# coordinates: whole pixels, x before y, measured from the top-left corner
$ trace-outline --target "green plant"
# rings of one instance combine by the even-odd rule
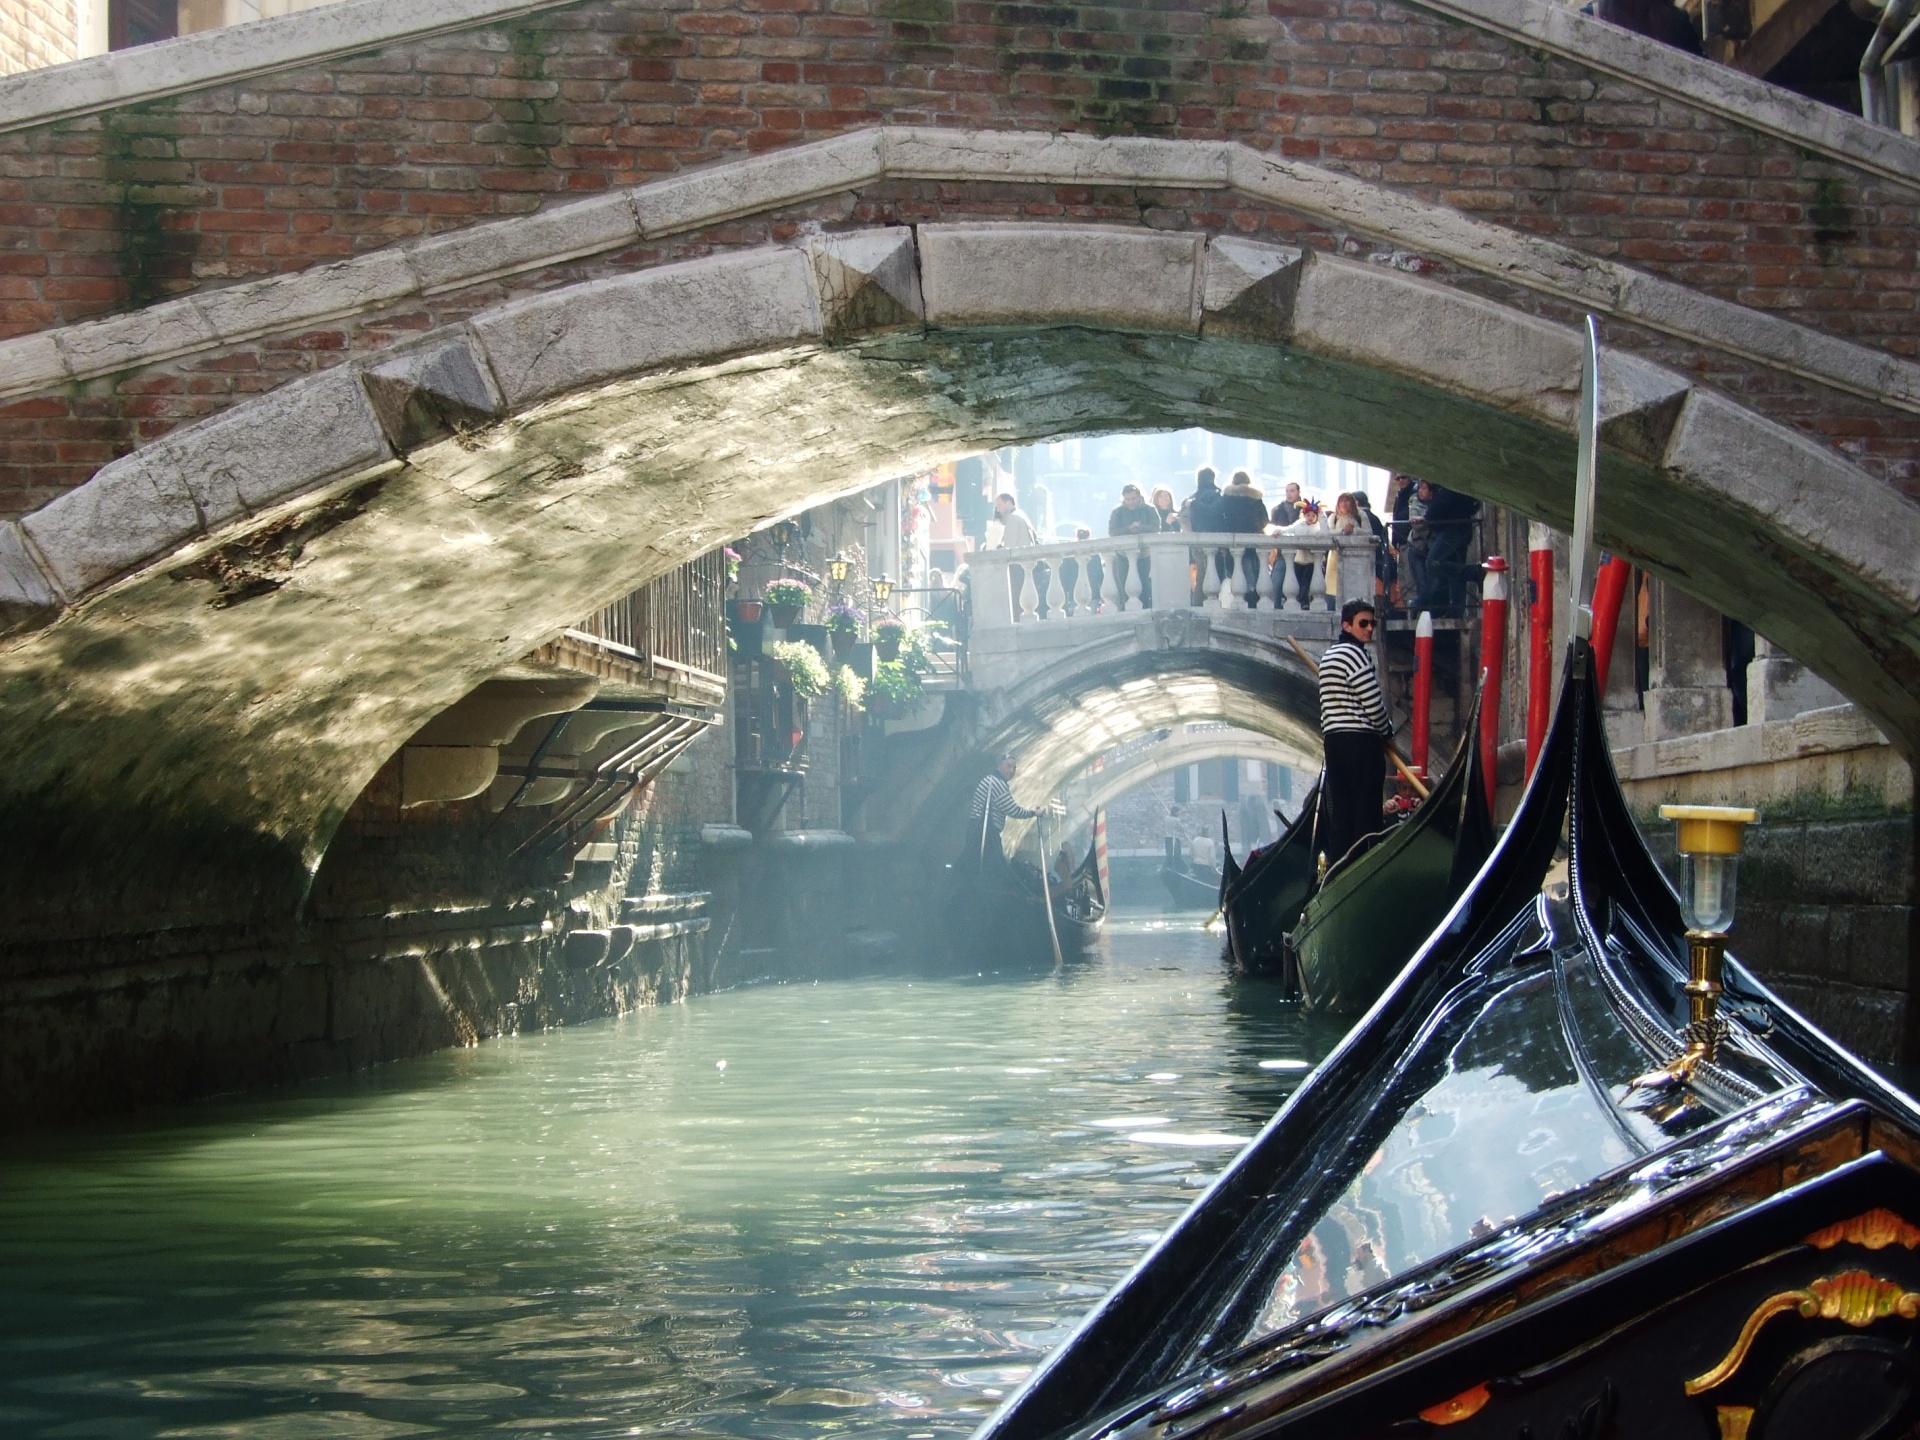
[[[842,664],[833,671],[832,685],[850,707],[860,707],[867,691],[867,681],[849,666]]]
[[[794,694],[807,699],[818,697],[828,689],[830,678],[826,663],[814,646],[805,642],[783,641],[773,645],[768,652],[786,669]]]
[[[869,691],[895,704],[910,705],[921,697],[923,687],[918,675],[907,667],[903,661],[882,661],[876,667]]]
[[[766,604],[773,606],[783,606],[804,607],[812,595],[811,587],[798,579],[785,578],[772,581],[765,588],[763,597]]]
[[[857,634],[864,617],[859,609],[849,604],[839,603],[829,607],[825,617],[825,627],[832,632]]]
[[[908,628],[902,637],[900,663],[912,674],[916,676],[930,672],[934,667],[934,656],[931,646],[931,638],[933,634],[946,628],[945,623],[936,621],[920,626]]]
[[[876,637],[899,639],[912,628],[906,621],[898,617],[888,616],[875,621],[873,628]]]

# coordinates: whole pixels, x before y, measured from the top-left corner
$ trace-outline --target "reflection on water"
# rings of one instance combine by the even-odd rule
[[[1215,937],[1148,924],[1109,935],[1103,956],[1062,976],[893,979],[743,990],[599,1025],[506,1041],[388,1067],[354,1081],[196,1108],[147,1123],[13,1145],[0,1172],[0,1434],[357,1440],[430,1434],[808,1436],[858,1432],[926,1438],[964,1434],[1134,1261],[1300,1080],[1303,1070],[1261,1063],[1319,1057],[1337,1035],[1307,1035],[1271,990],[1222,980]]]

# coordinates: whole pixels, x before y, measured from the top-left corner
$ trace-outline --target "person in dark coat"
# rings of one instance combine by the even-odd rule
[[[1222,508],[1223,498],[1217,483],[1217,472],[1210,467],[1203,467],[1196,472],[1196,490],[1183,505],[1181,513],[1181,529],[1190,533],[1218,533],[1226,529]]]
[[[1229,533],[1264,533],[1268,520],[1268,515],[1262,492],[1253,485],[1248,471],[1234,471],[1230,485],[1222,492],[1221,515],[1221,529]]]
[[[1429,494],[1424,522],[1429,539],[1421,593],[1413,605],[1413,611],[1430,610],[1436,618],[1459,615],[1464,599],[1465,557],[1480,504],[1473,497],[1427,482]]]
[[[1158,510],[1146,503],[1144,495],[1137,485],[1129,484],[1123,487],[1121,504],[1111,512],[1109,523],[1109,536],[1133,535],[1159,533],[1163,528]]]

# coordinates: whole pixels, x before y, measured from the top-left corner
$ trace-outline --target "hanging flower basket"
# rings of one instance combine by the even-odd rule
[[[779,579],[765,586],[764,597],[771,621],[776,627],[784,629],[796,624],[812,593],[811,588],[802,581],[791,579]]]
[[[897,619],[883,619],[875,623],[873,637],[876,652],[882,661],[891,662],[899,659],[902,643],[908,630],[906,623]]]
[[[763,602],[758,599],[741,599],[734,602],[735,618],[743,623],[752,624],[762,620]]]

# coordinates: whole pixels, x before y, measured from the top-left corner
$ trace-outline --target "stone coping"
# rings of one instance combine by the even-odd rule
[[[1846,704],[1804,712],[1790,718],[1613,748],[1616,767],[1623,781],[1647,780],[1783,762],[1848,751],[1889,747],[1890,742],[1856,705]]]
[[[474,226],[303,271],[172,299],[135,311],[0,341],[0,399],[30,394],[306,326],[377,312],[403,302],[792,206],[892,179],[1228,190],[1339,229],[1355,231],[1609,316],[1912,413],[1920,413],[1920,365],[1545,239],[1472,218],[1339,172],[1288,160],[1234,142],[1092,137],[1074,134],[880,126],[714,166],[528,215]]]
[[[0,81],[0,132],[28,128],[105,110],[130,106],[401,42],[478,26],[571,3],[576,0],[350,0],[344,3],[207,31],[15,74]]]

